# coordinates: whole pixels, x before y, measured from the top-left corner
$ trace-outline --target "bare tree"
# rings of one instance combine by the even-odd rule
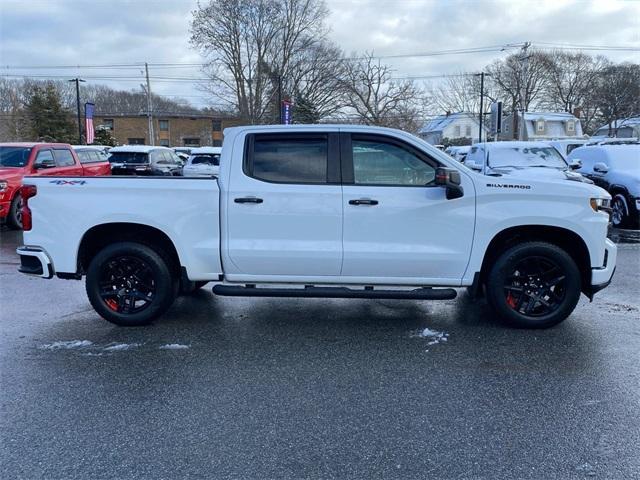
[[[614,120],[622,119],[640,114],[640,64],[623,63],[618,65],[612,65],[604,69],[599,76],[593,100],[597,106],[601,120],[611,126]]]
[[[323,41],[326,33],[324,22],[328,12],[322,0],[212,0],[194,11],[191,26],[191,44],[209,59],[205,71],[213,81],[207,87],[209,92],[220,100],[230,102],[242,119],[250,123],[266,123],[273,120],[274,110],[280,110],[274,101],[282,91],[297,63],[295,59]]]
[[[366,53],[362,58],[355,58],[347,63],[344,83],[345,89],[345,98],[344,103],[348,110],[359,123],[399,128],[414,132],[419,128],[425,102],[423,93],[409,80],[392,80],[392,71],[389,66],[383,64],[370,53]]]
[[[506,110],[513,112],[519,108],[527,110],[536,105],[539,101],[549,90],[549,84],[551,60],[547,53],[536,50],[526,53],[526,57],[522,54],[513,54],[502,60],[498,60],[491,64],[487,69],[490,75],[490,80],[505,103]]]
[[[467,73],[460,73],[448,76],[439,86],[430,89],[430,96],[433,106],[438,110],[444,112],[466,112],[479,113],[480,108],[481,82],[479,74]],[[498,94],[494,85],[488,76],[485,77],[483,107],[484,113],[490,112],[490,103],[498,99]]]

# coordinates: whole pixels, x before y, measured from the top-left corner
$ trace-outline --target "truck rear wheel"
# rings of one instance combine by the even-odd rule
[[[167,260],[158,252],[148,246],[133,242],[120,242],[105,247],[90,262],[86,277],[86,291],[93,308],[106,320],[120,326],[139,326],[146,325],[165,312],[172,304],[176,296],[178,283]]]
[[[569,254],[555,245],[543,242],[528,242],[511,247],[500,256],[494,264],[489,273],[486,284],[487,298],[490,304],[503,320],[515,327],[524,328],[548,328],[561,322],[571,314],[578,302],[581,290],[581,279],[579,269]]]

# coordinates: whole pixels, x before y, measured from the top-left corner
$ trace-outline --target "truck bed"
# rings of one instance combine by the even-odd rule
[[[24,243],[44,248],[55,260],[53,267],[55,273],[76,273],[78,250],[83,236],[94,226],[109,223],[142,222],[163,232],[171,239],[176,248],[181,264],[188,266],[187,276],[192,280],[208,280],[222,273],[220,258],[219,188],[216,178],[152,177],[25,177],[23,183],[37,186],[37,195],[28,201],[33,214],[33,229],[24,233]],[[60,239],[75,239],[73,244],[61,242]]]

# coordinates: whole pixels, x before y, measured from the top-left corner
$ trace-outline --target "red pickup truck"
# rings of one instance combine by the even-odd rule
[[[0,143],[0,221],[6,221],[13,228],[20,229],[22,225],[21,215],[22,201],[19,194],[19,190],[24,176],[85,176],[110,175],[111,171],[109,161],[93,162],[84,167],[77,155],[69,144],[55,143],[42,143],[31,142],[27,143]]]

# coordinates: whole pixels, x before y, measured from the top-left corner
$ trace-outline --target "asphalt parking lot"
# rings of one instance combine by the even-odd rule
[[[456,300],[441,302],[216,298],[208,289],[178,300],[166,317],[147,328],[123,329],[101,320],[87,304],[83,282],[29,278],[16,273],[17,259],[13,252],[21,237],[15,232],[0,232],[0,478],[121,478],[390,478],[503,479],[640,478],[640,244],[621,244],[614,282],[591,303],[584,297],[575,313],[559,327],[543,331],[512,330],[499,325],[483,303],[472,303],[463,291]]]

